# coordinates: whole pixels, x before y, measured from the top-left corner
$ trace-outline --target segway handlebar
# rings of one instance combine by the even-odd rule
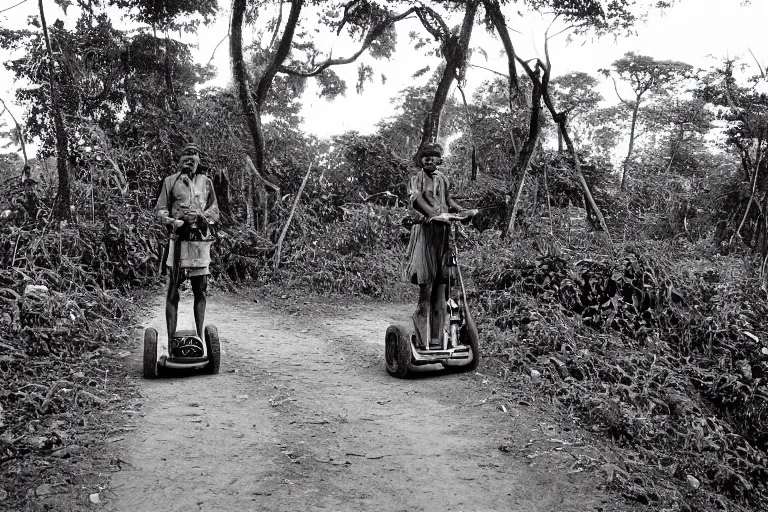
[[[447,223],[453,221],[464,221],[469,219],[477,214],[477,210],[473,209],[469,209],[463,211],[459,213],[442,213],[438,215],[431,218],[428,222],[442,222]]]

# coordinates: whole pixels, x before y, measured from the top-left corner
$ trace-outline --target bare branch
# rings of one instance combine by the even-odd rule
[[[544,47],[545,57],[546,63],[542,63],[542,65],[548,74],[551,70],[551,62],[550,58],[548,45],[549,39],[548,33],[549,27],[545,33],[544,42]]]
[[[623,99],[618,91],[617,83],[615,79],[615,77],[611,77],[613,82],[615,93],[616,91],[617,96],[621,102],[625,104],[629,104],[629,102]]]
[[[282,23],[283,9],[284,0],[281,0],[278,9],[278,16],[275,25],[275,27],[269,46],[267,47],[272,48],[276,42],[280,27]]]
[[[438,13],[428,6],[423,5],[420,7],[415,9],[417,16],[427,31],[428,31],[434,36],[436,40],[443,42],[447,39],[450,32],[448,25]],[[439,27],[439,31],[427,21],[427,14],[431,16],[434,21],[438,23]]]
[[[16,129],[23,155],[24,159],[24,166],[26,167],[28,164],[28,159],[25,142],[24,135],[22,131],[21,127],[17,120],[2,98],[0,98],[0,103],[2,103],[5,112],[7,111],[11,117],[14,123]]]
[[[362,55],[381,34],[391,25],[407,17],[411,14],[418,11],[418,8],[413,7],[399,15],[389,17],[372,27],[364,39],[362,44],[358,51],[346,58],[329,58],[310,71],[304,71],[290,68],[282,65],[278,66],[278,71],[295,76],[308,77],[313,77],[318,75],[331,66],[348,64],[353,62]]]
[[[761,75],[764,78],[766,78],[766,73],[761,66],[758,60],[752,51],[749,47],[749,51],[755,61],[756,65],[757,65]]]
[[[492,69],[490,68],[479,65],[473,64],[468,64],[469,67],[472,67],[485,70],[495,74],[503,77],[509,79],[509,75]]]
[[[519,84],[517,78],[517,72],[515,68],[515,61],[517,58],[506,21],[499,4],[497,0],[483,0],[486,11],[490,18],[501,40],[507,55],[509,75],[509,95],[510,109],[512,109],[512,104],[513,98],[519,91]]]
[[[228,31],[226,35],[221,39],[214,49],[211,56],[208,61],[206,65],[210,65],[219,47],[226,39],[230,37],[231,24],[231,20],[228,24]]]

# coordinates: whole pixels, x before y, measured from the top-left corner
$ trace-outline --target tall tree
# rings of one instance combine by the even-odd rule
[[[464,4],[464,10],[462,22],[457,32],[450,30],[443,17],[433,8],[423,5],[416,11],[420,21],[424,27],[438,42],[440,46],[440,52],[444,60],[442,71],[430,109],[425,118],[419,149],[428,142],[437,140],[440,124],[440,118],[454,80],[461,82],[465,77],[467,60],[469,55],[469,45],[475,19],[481,0],[467,0]]]
[[[313,38],[298,28],[303,10],[308,4],[303,0],[292,0],[289,13],[281,35],[277,37],[282,23],[282,0],[278,16],[274,23],[275,33],[270,44],[257,59],[259,65],[255,67],[255,76],[251,80],[245,62],[242,41],[242,28],[244,24],[247,4],[246,0],[234,0],[230,28],[230,47],[233,75],[246,122],[251,135],[253,152],[255,157],[255,178],[262,181],[271,174],[266,165],[265,142],[262,118],[269,99],[273,97],[278,72],[302,81],[313,76],[319,81],[322,95],[331,97],[344,93],[346,86],[333,71],[331,67],[352,63],[368,50],[374,58],[390,57],[395,41],[394,24],[414,12],[414,7],[400,14],[394,14],[377,3],[366,0],[354,0],[344,3],[333,3],[323,6],[326,10],[324,15],[320,17],[320,23],[340,34],[344,29],[359,45],[359,49],[346,58],[322,58]],[[340,18],[327,14],[340,10],[344,11]],[[365,68],[361,68],[361,83],[366,77]],[[299,54],[305,57],[303,61],[297,58]]]
[[[558,126],[567,145],[571,140],[567,135],[567,111],[556,111],[549,90],[549,82],[551,74],[551,64],[547,55],[546,62],[536,58],[533,68],[516,54],[510,33],[510,29],[502,10],[503,0],[483,0],[486,12],[488,25],[494,27],[504,47],[508,62],[510,82],[510,98],[515,94],[516,84],[516,63],[522,65],[526,73],[534,84],[531,114],[532,120],[540,115],[534,109],[541,110],[541,100],[545,99],[546,105]],[[599,33],[620,29],[628,29],[637,19],[625,3],[614,2],[609,4],[596,0],[588,0],[576,3],[566,0],[528,0],[529,5],[538,10],[548,10],[568,24],[570,29],[580,33],[592,30]],[[518,156],[513,172],[516,176],[517,192],[510,190],[510,195],[518,197],[538,139],[538,131],[532,123],[527,138]],[[602,229],[607,230],[604,220],[580,171],[577,154],[571,143],[569,148],[587,199],[587,203],[597,217]],[[514,221],[517,201],[513,201],[509,207],[510,226]]]
[[[628,51],[622,58],[614,61],[612,69],[600,70],[604,75],[609,76],[613,79],[616,93],[620,101],[631,113],[630,129],[627,154],[623,162],[623,168],[620,189],[625,191],[628,172],[635,144],[639,114],[643,100],[652,95],[666,95],[672,90],[674,86],[687,77],[692,66],[683,62],[668,60],[657,60],[649,56],[640,55]],[[630,84],[634,98],[625,100],[619,92],[616,82],[616,77]]]
[[[768,271],[768,187],[768,160],[765,155],[768,150],[768,95],[762,94],[752,86],[745,84],[740,84],[735,71],[738,63],[733,59],[725,59],[721,67],[715,68],[700,78],[700,83],[695,92],[697,98],[718,107],[718,118],[727,122],[724,129],[725,143],[739,157],[744,182],[750,184],[747,193],[740,192],[739,196],[747,198],[746,205],[742,206],[741,202],[737,203],[737,208],[743,208],[738,225],[731,239],[743,237],[743,231],[748,225],[753,235],[754,247],[763,257],[762,272]],[[766,78],[761,72],[761,76],[752,77],[751,82]]]
[[[38,0],[41,26],[47,54],[47,67],[51,108],[54,124],[56,145],[58,182],[57,201],[55,211],[55,215],[57,219],[65,221],[70,218],[70,187],[67,151],[68,147],[66,130],[62,113],[59,106],[59,93],[56,78],[53,53],[50,42],[43,4],[43,0]]]
[[[172,31],[189,32],[195,31],[201,23],[206,24],[212,22],[218,9],[217,0],[106,0],[109,4],[119,7],[128,11],[136,21],[149,24],[153,31],[155,53],[162,52],[163,74],[169,106],[179,115],[179,100],[174,71],[177,52],[183,45],[172,39],[170,35]],[[164,33],[163,39],[158,38],[157,31]]]
[[[584,176],[579,155],[569,133],[568,126],[569,113],[573,109],[558,109],[555,103],[549,86],[549,82],[552,66],[548,50],[548,36],[545,40],[545,55],[546,61],[543,65],[544,71],[542,78],[542,93],[545,104],[552,118],[558,127],[558,133],[565,143],[574,166],[574,172],[582,188],[584,194],[586,210],[595,216],[600,227],[608,235],[608,229],[604,218],[594,199],[590,188]],[[520,61],[523,65],[527,68],[524,62]]]

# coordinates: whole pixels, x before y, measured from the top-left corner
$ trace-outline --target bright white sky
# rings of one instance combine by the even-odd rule
[[[708,67],[724,56],[739,56],[750,65],[752,74],[758,73],[749,51],[753,52],[764,68],[768,61],[768,40],[765,35],[765,27],[768,23],[768,0],[753,0],[745,5],[743,0],[678,0],[675,6],[661,13],[654,12],[646,23],[637,24],[635,37],[575,38],[568,44],[562,34],[549,43],[554,76],[576,70],[596,75],[599,68],[608,67],[628,50],[660,59],[680,60],[698,67]],[[349,84],[347,95],[332,102],[319,99],[309,90],[304,101],[305,130],[320,136],[328,136],[352,130],[368,133],[372,131],[375,123],[393,113],[391,100],[403,86],[425,83],[426,76],[414,81],[411,75],[427,63],[435,66],[438,60],[426,61],[422,54],[411,49],[407,35],[410,30],[423,31],[416,20],[407,20],[397,25],[401,43],[392,61],[377,62],[374,67],[377,73],[374,83],[368,83],[363,95],[356,95],[354,88],[358,64],[334,68]],[[515,30],[513,43],[521,56],[528,58],[543,53],[543,37],[550,20],[537,14],[517,15],[517,9],[510,8],[506,14],[510,27]],[[210,59],[216,45],[226,33],[229,20],[229,0],[219,0],[220,10],[216,23],[208,27],[202,27],[197,35],[190,36],[195,58],[203,64]],[[505,73],[507,68],[500,43],[479,27],[474,27],[473,46],[483,48],[488,55],[488,61],[477,52],[471,62]],[[15,7],[20,0],[0,0],[0,26],[8,28],[24,27],[28,16],[37,14],[37,0],[27,0]],[[219,74],[212,84],[225,86],[230,79],[228,45],[226,40],[218,49],[213,60]],[[3,68],[0,72],[0,95],[13,110],[17,118],[21,118],[21,106],[11,104],[15,83],[12,75]],[[71,6],[67,15],[51,0],[44,0],[48,23],[62,17],[72,25],[78,10]],[[468,74],[468,87],[470,91],[482,81],[493,77],[492,73],[472,67]],[[328,42],[328,48],[333,48],[335,57],[347,55],[349,47],[341,40]],[[610,102],[616,101],[612,86],[607,83],[600,90]],[[378,72],[387,76],[387,84],[382,85]],[[9,55],[0,53],[4,61]],[[115,24],[121,27],[121,22],[115,19]],[[265,13],[264,18],[273,14]]]

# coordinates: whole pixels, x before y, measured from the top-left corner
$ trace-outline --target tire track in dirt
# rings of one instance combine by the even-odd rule
[[[285,511],[305,510],[362,511],[570,511],[609,510],[611,499],[595,490],[595,480],[585,475],[569,475],[556,468],[549,471],[498,450],[512,429],[527,429],[536,423],[523,411],[502,412],[489,405],[480,405],[481,391],[477,376],[439,372],[400,381],[385,374],[383,359],[383,338],[387,325],[409,317],[410,306],[351,305],[329,306],[320,298],[296,304],[289,299],[259,305],[242,296],[219,293],[208,300],[208,321],[217,325],[222,343],[221,373],[216,376],[178,374],[152,381],[140,380],[140,361],[134,357],[135,374],[144,398],[135,420],[136,430],[119,446],[123,468],[111,476],[104,509],[116,512],[160,510],[177,511]],[[163,333],[162,299],[157,299],[147,323]],[[179,326],[192,325],[190,293],[183,294]]]

